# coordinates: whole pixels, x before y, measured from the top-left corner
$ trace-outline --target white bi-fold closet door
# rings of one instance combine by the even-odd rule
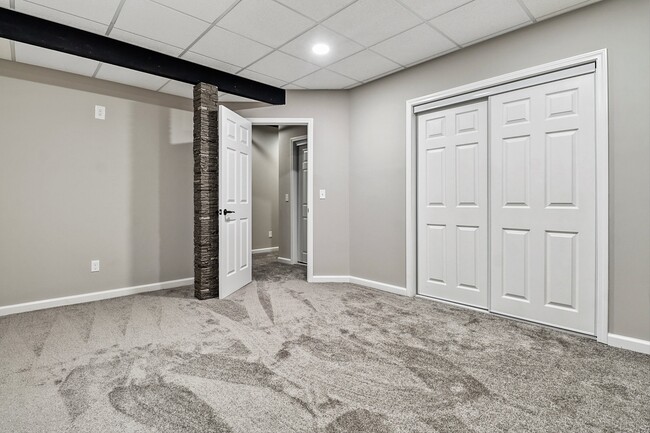
[[[593,73],[490,96],[486,101],[444,108],[418,116],[418,292],[424,295],[490,310],[494,312],[595,335],[596,252],[595,203],[595,118]]]

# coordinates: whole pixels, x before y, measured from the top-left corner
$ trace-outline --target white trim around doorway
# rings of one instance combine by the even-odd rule
[[[596,67],[594,74],[595,81],[596,141],[596,166],[597,174],[596,197],[596,234],[597,238],[596,277],[597,292],[596,335],[598,341],[608,344],[608,273],[609,269],[608,240],[608,212],[609,208],[608,185],[608,107],[607,50],[603,49],[506,74],[409,100],[406,103],[406,254],[406,295],[415,297],[417,293],[417,175],[416,170],[417,140],[415,107],[457,97],[472,92],[489,89],[496,86],[555,72],[593,62]]]
[[[308,251],[307,278],[307,282],[313,282],[314,256],[313,240],[314,206],[313,188],[314,146],[314,123],[313,118],[247,118],[253,126],[260,125],[303,125],[307,127],[308,165],[309,169],[308,174],[308,181],[309,185],[308,194],[308,224],[307,247]],[[297,198],[292,192],[290,199],[290,206],[292,210],[294,203]],[[283,260],[288,260],[284,257]]]

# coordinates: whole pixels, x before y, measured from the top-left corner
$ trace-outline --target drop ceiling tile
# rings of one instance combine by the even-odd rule
[[[516,0],[477,0],[432,20],[431,23],[457,43],[464,45],[526,23],[530,23],[529,17],[521,7]]]
[[[394,0],[360,0],[323,22],[325,26],[353,40],[366,46],[370,46],[389,38],[422,22],[418,17]]]
[[[402,68],[398,64],[379,55],[371,51],[365,50],[332,65],[327,68],[329,69],[359,81],[365,81],[372,78]]]
[[[234,65],[192,52],[187,52],[180,57],[183,59],[215,69],[230,73],[236,73],[242,69],[242,68]]]
[[[110,24],[115,14],[120,3],[120,0],[59,0],[55,1],[49,0],[27,0],[27,2],[53,9],[82,18],[108,25]]]
[[[229,9],[232,5],[236,3],[236,0],[152,0],[158,3],[174,9],[200,19],[211,23]]]
[[[434,0],[436,1],[428,0],[400,0],[404,5],[423,18],[428,20],[448,12],[472,1],[474,0]]]
[[[219,27],[215,26],[191,47],[191,51],[241,67],[245,67],[249,65],[272,51],[271,48]]]
[[[97,78],[143,88],[152,90],[156,90],[165,84],[168,80],[165,78],[137,71],[112,65],[104,63],[100,68],[96,76]]]
[[[109,36],[112,38],[135,45],[153,50],[165,54],[176,57],[180,55],[183,50],[181,48],[172,46],[161,42],[128,32],[117,28],[113,28]]]
[[[114,27],[171,45],[184,48],[195,41],[197,37],[210,26],[205,22],[148,0],[126,0]]]
[[[310,89],[342,89],[358,83],[356,81],[326,69],[322,69],[311,74],[296,81],[295,84]]]
[[[319,68],[312,64],[288,55],[279,51],[275,51],[249,67],[249,70],[267,75],[285,82],[291,82],[295,80],[311,73]]]
[[[11,48],[10,41],[6,39],[2,38],[0,38],[0,58],[8,60],[12,60],[11,57]]]
[[[15,49],[16,61],[20,62],[81,75],[92,76],[96,69],[99,63],[96,61],[60,52],[22,43],[15,42]]]
[[[321,21],[350,4],[356,0],[329,0],[325,1],[321,0],[276,0],[279,2],[317,21]]]
[[[326,66],[348,56],[364,49],[364,47],[322,26],[318,26],[310,30],[282,47],[280,50],[309,62],[322,66]],[[312,48],[315,43],[327,43],[330,47],[330,52],[325,55],[317,55],[313,53]]]
[[[376,45],[371,49],[374,51],[402,65],[409,65],[414,63],[434,56],[438,54],[457,47],[455,44],[426,24],[423,24]]]
[[[238,73],[237,75],[257,81],[271,85],[277,87],[281,87],[287,84],[285,81],[279,80],[257,72],[246,69]]]
[[[257,41],[276,48],[290,40],[314,25],[313,21],[293,11],[278,3],[267,0],[243,0],[218,22],[219,26]]]
[[[108,28],[108,25],[103,24],[53,9],[48,7],[44,7],[36,4],[27,2],[24,0],[15,0],[15,9],[16,11],[63,24],[95,33],[101,34],[105,34]]]
[[[168,80],[170,81],[160,89],[160,93],[161,92],[174,95],[192,99],[193,97],[193,85],[173,80]]]
[[[6,8],[8,9],[10,8],[10,4],[9,0],[0,0],[0,7]]]
[[[560,11],[577,6],[586,5],[590,3],[589,0],[523,0],[523,2],[531,13],[536,19],[552,15]]]

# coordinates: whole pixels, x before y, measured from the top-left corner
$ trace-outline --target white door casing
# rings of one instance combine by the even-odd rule
[[[594,97],[594,75],[588,74],[490,97],[491,195],[491,310],[498,313],[594,335],[595,331],[596,293],[596,159]]]
[[[252,281],[252,230],[251,223],[252,207],[251,122],[220,104],[219,109],[219,204],[220,208],[219,223],[219,298],[225,298]]]
[[[418,293],[425,295],[482,308],[488,308],[488,263],[487,130],[487,102],[483,101],[421,114],[417,119],[418,149],[418,223]]]
[[[306,264],[308,260],[307,243],[308,209],[308,151],[306,141],[297,147],[297,163],[298,183],[297,187],[298,195],[298,230],[297,234],[298,242],[298,261]]]

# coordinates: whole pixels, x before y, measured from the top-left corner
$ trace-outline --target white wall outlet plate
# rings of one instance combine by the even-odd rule
[[[285,194],[285,202],[289,202],[289,194]]]
[[[269,238],[272,238],[272,231],[267,232],[269,233]]]
[[[91,272],[99,272],[100,270],[100,261],[98,260],[92,260],[91,263]]]
[[[321,189],[319,192],[319,198],[322,199],[326,199],[326,191],[325,189]]]
[[[95,108],[95,119],[104,120],[105,120],[106,109],[104,106],[96,105]]]

